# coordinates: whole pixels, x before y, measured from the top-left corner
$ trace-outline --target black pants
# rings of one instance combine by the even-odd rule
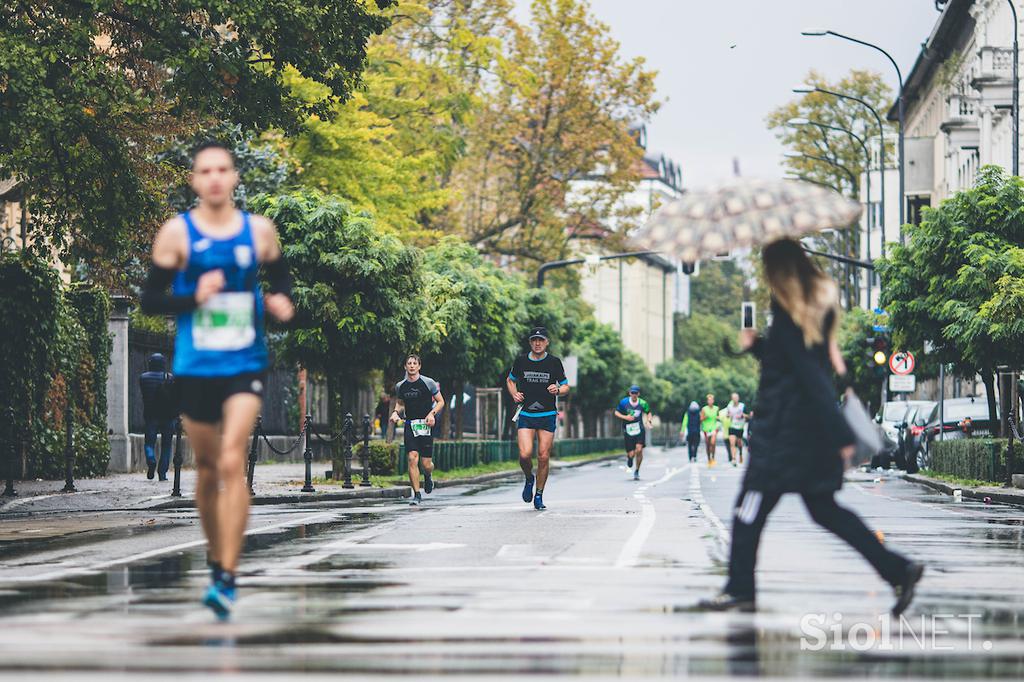
[[[725,591],[736,597],[753,599],[755,595],[755,568],[758,545],[767,517],[781,498],[781,493],[762,492],[744,489],[740,493],[734,509],[728,582]],[[905,578],[909,562],[905,557],[886,548],[855,513],[838,505],[832,493],[802,495],[804,503],[814,521],[839,537],[864,556],[884,580],[893,585],[900,583]]]
[[[687,438],[688,456],[690,461],[696,461],[698,456],[698,451],[700,443],[700,435],[699,432],[696,434],[689,434]]]

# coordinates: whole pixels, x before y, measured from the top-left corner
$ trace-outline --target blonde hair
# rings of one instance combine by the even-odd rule
[[[801,331],[807,347],[823,343],[835,333],[839,320],[838,287],[806,254],[798,242],[791,240],[780,240],[765,247],[762,254],[765,278],[776,301],[790,316]],[[828,330],[823,327],[829,312],[833,313]]]

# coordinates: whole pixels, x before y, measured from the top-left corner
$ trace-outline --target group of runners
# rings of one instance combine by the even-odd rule
[[[705,444],[708,467],[713,467],[716,462],[718,435],[721,431],[726,437],[726,447],[729,462],[734,466],[742,465],[744,444],[749,436],[749,424],[752,414],[741,400],[738,394],[734,392],[725,408],[719,408],[715,403],[715,398],[713,394],[706,395],[706,403],[702,408],[693,400],[683,417],[680,434],[688,446],[689,461],[697,462],[699,446],[702,440]]]
[[[283,259],[276,229],[269,219],[236,209],[233,199],[239,178],[232,150],[222,142],[208,141],[194,149],[190,184],[198,199],[196,207],[165,222],[154,240],[152,262],[140,299],[145,313],[177,316],[173,369],[175,397],[195,458],[197,470],[196,498],[201,524],[208,543],[209,584],[202,601],[221,618],[228,618],[237,598],[236,577],[250,505],[244,469],[249,435],[262,406],[268,361],[264,322],[267,315],[285,323],[294,316],[289,270]],[[534,327],[528,335],[529,351],[517,356],[506,378],[507,389],[518,407],[515,416],[520,463],[524,476],[522,500],[542,511],[557,421],[557,398],[570,392],[562,360],[548,351],[550,340],[545,327]],[[411,353],[404,362],[405,376],[395,387],[396,406],[389,419],[396,424],[404,420],[404,442],[414,506],[433,490],[433,428],[445,402],[437,382],[421,373],[421,358]],[[628,465],[639,480],[646,436],[652,425],[651,407],[634,384],[613,411],[622,424]],[[712,463],[720,414],[711,395],[698,415]],[[749,415],[736,395],[726,410],[731,447],[742,448],[742,427]],[[261,272],[270,285],[265,292],[260,282]]]

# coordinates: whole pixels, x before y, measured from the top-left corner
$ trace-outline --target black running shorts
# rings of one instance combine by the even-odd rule
[[[179,402],[181,413],[193,421],[213,424],[223,420],[223,406],[229,397],[241,393],[250,393],[262,399],[266,382],[266,373],[246,373],[228,377],[200,377],[176,376],[175,381],[179,395]]]

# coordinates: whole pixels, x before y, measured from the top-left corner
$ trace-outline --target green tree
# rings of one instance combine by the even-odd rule
[[[813,125],[789,126],[788,122],[794,118],[802,118],[817,123],[851,131],[865,141],[871,154],[877,156],[879,131],[877,121],[869,110],[858,102],[816,92],[805,94],[770,112],[765,121],[785,148],[804,156],[784,159],[786,167],[795,174],[836,189],[849,197],[859,198],[859,177],[866,167],[867,159],[861,144],[847,133]],[[805,79],[807,84],[864,100],[880,114],[886,136],[894,135],[895,131],[883,115],[892,106],[891,89],[877,73],[863,70],[854,70],[834,83],[818,72],[811,70]],[[859,294],[859,269],[828,260],[824,265],[840,285],[848,309],[856,307]],[[860,230],[847,230],[833,235],[818,237],[824,250],[859,258]],[[886,161],[895,159],[891,141],[886,141]],[[878,202],[880,188],[874,187],[871,201]],[[812,159],[808,156],[824,158],[827,162]]]
[[[691,313],[712,316],[730,321],[738,321],[742,302],[744,299],[746,274],[735,260],[714,261],[716,260],[701,262],[699,274],[691,277]]]
[[[281,356],[327,378],[332,430],[337,432],[341,424],[340,400],[343,392],[359,382],[370,370],[397,367],[402,355],[418,345],[424,303],[422,257],[416,249],[402,244],[396,237],[378,231],[367,214],[354,212],[345,200],[307,190],[272,197],[262,196],[253,200],[252,209],[273,219],[280,230],[283,252],[296,281],[293,294],[297,314],[279,344]]]
[[[902,347],[920,348],[928,341],[936,347],[935,360],[952,365],[960,376],[980,374],[987,389],[991,419],[996,419],[994,371],[1001,364],[1016,366],[1024,351],[1024,326],[1018,313],[1024,309],[1024,286],[1024,221],[1020,210],[1024,202],[1024,182],[993,165],[981,168],[974,187],[951,196],[936,208],[926,211],[920,226],[906,225],[907,246],[893,245],[887,259],[879,264],[883,287],[882,305],[890,314],[896,342]]]
[[[637,163],[642,153],[629,131],[630,124],[647,119],[656,109],[653,75],[641,60],[623,61],[607,26],[595,20],[582,0],[534,0],[529,26],[510,25],[494,77],[481,80],[480,101],[468,129],[466,154],[453,169],[452,184],[460,199],[442,218],[484,252],[512,257],[527,264],[552,260],[566,255],[569,240],[596,224],[616,224],[624,231],[635,214],[621,199],[635,187]]]
[[[53,246],[64,259],[92,264],[95,276],[116,279],[121,264],[143,233],[147,241],[161,214],[160,201],[170,175],[152,160],[165,139],[183,136],[216,120],[234,121],[246,129],[294,128],[312,113],[327,117],[334,101],[348,97],[360,79],[368,37],[387,28],[387,19],[366,0],[255,0],[213,3],[184,0],[170,4],[138,0],[72,0],[60,3],[14,2],[0,8],[0,169],[22,180],[33,220],[31,230],[34,247],[47,254]],[[327,87],[322,99],[308,103],[294,98],[282,79],[286,65]],[[376,8],[387,7],[391,0],[376,0]]]
[[[732,392],[737,392],[745,403],[752,408],[755,406],[758,376],[754,373],[741,371],[733,366],[708,367],[691,358],[680,361],[674,360],[659,365],[656,372],[657,377],[671,385],[672,389],[664,408],[664,413],[666,420],[679,422],[692,400],[703,406],[708,393],[714,394],[718,406],[724,406]]]
[[[526,288],[521,278],[505,272],[483,259],[476,249],[455,236],[448,236],[426,251],[424,263],[425,275],[425,298],[424,317],[420,324],[424,335],[422,349],[425,362],[454,394],[458,394],[464,384],[491,385],[504,375],[519,347],[526,310],[524,303]],[[463,410],[455,410],[455,437],[460,439],[463,431]]]
[[[630,367],[626,355],[626,350],[618,333],[610,326],[589,318],[580,325],[577,336],[573,344],[573,352],[578,358],[578,390],[573,394],[572,404],[584,419],[586,436],[594,435],[593,428],[599,418],[613,408],[629,384],[623,385]]]

